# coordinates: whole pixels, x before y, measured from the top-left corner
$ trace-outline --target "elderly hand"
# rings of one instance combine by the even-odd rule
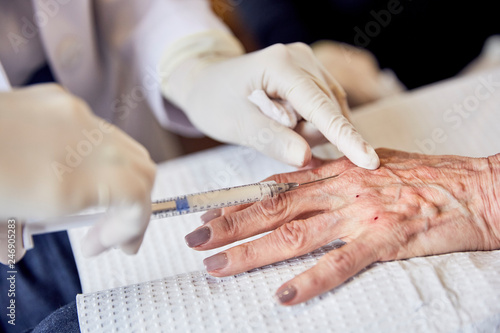
[[[108,209],[106,216],[92,228],[84,241],[84,254],[95,255],[110,247],[119,246],[128,253],[137,252],[149,221],[151,208],[151,191],[155,176],[155,167],[146,149],[119,129],[94,115],[85,103],[55,84],[44,84],[0,93],[0,149],[2,160],[0,164],[0,217],[44,221],[51,218],[76,213],[86,208],[98,206]],[[0,243],[5,239],[0,234]]]
[[[375,262],[460,251],[500,249],[500,206],[499,202],[500,174],[500,155],[478,159],[455,156],[428,156],[384,149],[380,149],[381,168],[371,171],[356,167],[345,158],[328,162],[314,169],[278,175],[269,178],[281,182],[306,182],[338,174],[338,177],[309,185],[281,195],[274,199],[254,204],[224,209],[223,215],[216,211],[202,217],[206,220],[213,219],[187,236],[186,243],[197,250],[214,249],[257,234],[273,231],[259,239],[239,245],[204,260],[210,274],[216,276],[234,275],[254,268],[308,253],[336,239],[341,239],[348,244],[323,256],[314,267],[297,276],[277,290],[277,296],[282,304],[291,305],[305,301],[339,285],[369,265]]]
[[[209,136],[218,140],[252,147],[274,158],[295,166],[306,166],[312,157],[308,141],[317,143],[321,141],[316,134],[320,132],[326,139],[334,144],[355,164],[364,168],[373,169],[378,167],[379,161],[375,151],[357,132],[345,116],[349,112],[343,89],[327,72],[315,57],[310,47],[304,44],[275,45],[253,53],[242,55],[233,38],[221,32],[208,32],[183,38],[167,50],[161,64],[162,88],[164,95],[182,109],[197,128]],[[271,113],[280,113],[280,103],[272,104],[271,99],[289,102],[290,106],[307,122],[286,121],[280,122],[267,117],[260,109],[267,109],[267,105],[276,105],[270,108]],[[263,93],[260,97],[251,94],[256,91]]]

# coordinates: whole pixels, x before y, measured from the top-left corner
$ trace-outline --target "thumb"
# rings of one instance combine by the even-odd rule
[[[276,137],[272,145],[264,152],[265,154],[290,165],[298,167],[302,167],[308,165],[312,157],[311,148],[304,138],[293,130],[278,123],[277,126],[281,127],[282,131],[276,134]]]
[[[251,147],[264,154],[278,160],[290,165],[301,167],[308,164],[311,159],[311,150],[307,141],[293,130],[262,114],[256,107],[252,105],[254,109],[251,113],[251,118],[246,121],[247,126],[241,126],[243,132],[239,136],[241,140],[239,144]]]

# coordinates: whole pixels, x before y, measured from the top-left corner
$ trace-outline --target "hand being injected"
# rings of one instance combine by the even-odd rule
[[[380,169],[369,171],[355,166],[345,158],[327,162],[317,168],[269,177],[277,182],[305,182],[339,174],[335,178],[312,184],[281,195],[274,199],[254,204],[229,208],[203,216],[207,223],[185,237],[187,244],[197,250],[210,250],[265,232],[271,232],[258,239],[234,247],[203,260],[208,272],[217,277],[237,274],[251,269],[308,253],[336,239],[341,239],[348,244],[323,256],[315,266],[292,279],[279,288],[276,295],[283,305],[295,305],[338,286],[370,264],[377,262],[453,252],[500,249],[500,154],[486,158],[470,158],[458,156],[428,156],[384,149],[378,149],[381,162]]]

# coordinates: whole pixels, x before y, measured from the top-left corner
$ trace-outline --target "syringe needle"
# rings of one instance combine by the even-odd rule
[[[339,176],[338,174],[336,175],[335,175],[319,179],[303,183],[288,183],[286,184],[291,185],[290,187],[287,191],[295,190],[295,189],[303,187],[304,185],[308,185],[319,182],[327,180]]]

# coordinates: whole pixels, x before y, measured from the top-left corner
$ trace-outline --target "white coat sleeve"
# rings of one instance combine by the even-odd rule
[[[97,7],[99,30],[104,32],[107,36],[103,48],[108,48],[109,53],[131,65],[126,70],[135,73],[130,75],[140,85],[150,107],[160,124],[171,131],[186,135],[200,135],[199,131],[192,126],[184,113],[163,98],[160,88],[159,63],[164,50],[176,41],[188,35],[211,30],[230,31],[212,11],[208,0],[143,0],[139,1],[131,0],[98,1]]]

